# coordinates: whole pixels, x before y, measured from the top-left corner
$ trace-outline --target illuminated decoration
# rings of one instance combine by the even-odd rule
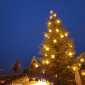
[[[44,37],[49,38],[48,34],[47,33],[43,35],[46,36]]]
[[[56,55],[51,55],[51,59],[52,57],[54,60],[55,56]]]
[[[51,10],[50,13],[51,14],[54,12]]]
[[[45,70],[43,70],[42,72],[44,75],[45,71]]]
[[[72,48],[72,45],[69,46]]]
[[[12,85],[24,85],[22,84],[27,85],[50,85],[52,83],[48,83],[50,82],[44,79],[40,79],[37,81],[33,80],[36,78],[33,79],[32,77],[32,81],[29,82],[29,80],[23,79],[22,79],[23,82],[20,82],[21,81],[21,79],[18,81],[21,83],[18,83],[16,80],[15,84],[13,81]]]
[[[50,19],[52,19],[52,16],[50,16]]]
[[[46,47],[46,51],[49,51],[49,49],[50,48]]]
[[[61,21],[59,20],[57,20],[58,25]]]
[[[39,82],[36,84],[33,85],[47,85],[47,82],[40,82],[42,81]]]
[[[38,68],[40,66],[37,64],[35,64],[35,67]]]
[[[69,56],[72,56],[72,52],[69,52]]]
[[[47,56],[47,54],[44,55]]]
[[[56,32],[59,32],[59,29],[56,29]]]
[[[51,25],[51,22],[48,22],[48,25]]]
[[[49,32],[52,32],[51,28],[50,30],[49,28]]]
[[[46,48],[46,45],[42,46],[45,48]]]
[[[78,62],[78,66],[81,66],[80,62],[79,64]]]
[[[75,71],[77,68],[77,66],[72,66],[72,69]]]
[[[80,56],[76,57],[74,56],[75,52],[75,48],[74,50],[75,47],[73,41],[73,39],[68,37],[69,35],[69,33],[65,28],[62,23],[62,19],[61,21],[58,17],[57,20],[55,16],[54,18],[54,13],[52,12],[53,13],[49,15],[52,16],[52,19],[48,19],[50,20],[47,22],[47,25],[49,25],[48,23],[51,22],[50,23],[50,25],[51,26],[47,26],[47,30],[49,32],[46,32],[50,38],[49,39],[45,38],[44,37],[44,41],[41,43],[40,50],[40,54],[43,56],[40,60],[39,58],[40,62],[42,63],[41,61],[44,60],[45,60],[45,64],[44,64],[40,64],[44,67],[40,69],[42,70],[43,69],[47,72],[44,72],[50,76],[50,73],[54,73],[54,72],[53,68],[54,69],[56,69],[55,73],[58,73],[56,74],[59,75],[58,78],[62,78],[67,80],[71,80],[69,79],[73,78],[73,74],[76,72],[74,72],[76,68],[79,70],[81,69],[81,67],[82,62],[84,62],[84,60],[80,59],[85,57],[85,53],[80,54]],[[46,45],[46,48],[43,48],[43,45]],[[70,73],[70,77],[69,74],[66,74],[67,72]],[[54,79],[55,75],[55,74],[53,76]],[[65,65],[65,67],[62,66]],[[46,49],[47,47],[47,51]],[[47,53],[47,57],[46,55]],[[58,65],[59,63],[59,67]],[[49,61],[46,61],[47,60]]]
[[[46,64],[49,64],[49,62],[50,61],[46,60]]]
[[[64,35],[61,34],[61,38],[64,38]]]
[[[56,17],[56,14],[52,15],[55,17]]]
[[[72,44],[67,44],[72,48],[73,47]]]
[[[43,59],[42,64],[45,64],[45,61]]]
[[[70,66],[67,66],[67,68],[70,68]]]
[[[68,33],[65,33],[65,36],[68,36]]]
[[[58,41],[55,39],[52,41],[55,43]]]
[[[55,74],[55,77],[57,77],[57,74]]]
[[[47,52],[49,49],[45,44],[44,46],[44,47],[46,50]]]
[[[82,76],[85,76],[85,71],[83,71],[82,73],[81,71]]]
[[[84,58],[81,58],[80,61],[83,62],[84,62]]]
[[[45,37],[47,37],[47,34],[45,34]]]

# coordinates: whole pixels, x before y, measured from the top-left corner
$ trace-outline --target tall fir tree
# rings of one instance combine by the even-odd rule
[[[48,32],[45,32],[44,34],[45,38],[44,36],[44,41],[42,43],[40,47],[40,54],[44,57],[40,58],[39,59],[41,63],[42,74],[43,73],[44,73],[48,75],[49,75],[54,78],[57,77],[60,79],[64,80],[64,79],[68,80],[72,80],[74,79],[74,75],[75,69],[80,69],[81,65],[84,61],[85,53],[83,53],[79,56],[76,58],[74,58],[75,53],[73,40],[72,38],[68,38],[69,32],[63,27],[62,22],[59,18],[57,20],[56,15],[57,14],[53,13],[53,11],[50,11],[50,20],[48,20],[47,24]]]

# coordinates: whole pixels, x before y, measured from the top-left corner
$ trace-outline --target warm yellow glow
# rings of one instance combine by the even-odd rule
[[[72,56],[72,52],[69,52],[69,56]]]
[[[50,30],[49,28],[49,32],[52,32],[51,28]]]
[[[44,55],[47,56],[47,54]]]
[[[72,47],[72,45],[69,46]]]
[[[68,36],[68,33],[65,33],[65,36]]]
[[[61,35],[61,38],[64,38],[64,35]]]
[[[81,58],[80,61],[83,62],[84,62],[84,58]]]
[[[49,62],[50,61],[46,60],[46,64],[49,64]]]
[[[51,22],[48,22],[48,25],[51,25]]]
[[[51,9],[50,13],[52,14],[53,12]]]
[[[57,74],[54,76],[57,77]]]
[[[61,21],[59,20],[57,20],[58,25]]]
[[[52,19],[52,16],[50,16],[50,19]]]
[[[45,64],[45,61],[43,59],[42,64]]]
[[[43,69],[42,73],[44,74],[45,72]]]
[[[45,33],[45,37],[48,37],[47,33],[46,35]]]
[[[54,17],[56,17],[56,14],[54,14]]]
[[[46,83],[48,82],[40,82],[42,81],[39,82],[36,84],[33,85],[51,85]]]
[[[70,68],[70,66],[67,66],[67,68]]]
[[[37,64],[35,64],[35,67],[38,68],[40,66]]]
[[[85,72],[80,73],[84,76],[85,76]]]
[[[42,46],[45,48],[46,48],[46,45]]]
[[[78,66],[81,66],[80,62],[79,64],[78,62]]]
[[[46,48],[47,52],[49,49],[47,46]]]
[[[56,29],[56,32],[59,32],[59,29]]]
[[[52,41],[55,43],[58,41],[55,39]]]
[[[77,68],[78,67],[74,66],[71,68],[75,71]]]
[[[49,38],[48,34],[44,34],[45,37],[48,38]]]
[[[55,55],[51,55],[51,58],[55,58]]]

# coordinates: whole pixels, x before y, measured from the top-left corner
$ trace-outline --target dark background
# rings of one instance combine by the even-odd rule
[[[0,0],[0,69],[3,68],[4,70],[4,74],[7,74],[13,66],[17,59],[20,59],[21,64],[20,68],[22,73],[22,70],[28,67],[29,67],[31,60],[34,57],[32,56],[40,57],[39,52],[39,47],[41,43],[44,38],[43,33],[45,31],[47,31],[46,24],[47,20],[49,17],[50,13],[49,13],[51,9],[54,11],[63,22],[64,27],[66,27],[69,32],[69,36],[73,38],[76,48],[76,55],[74,56],[78,56],[81,53],[85,51],[85,0]]]

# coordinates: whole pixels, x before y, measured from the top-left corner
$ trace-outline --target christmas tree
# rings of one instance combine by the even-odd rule
[[[32,60],[29,68],[32,74],[32,72],[35,73],[33,72],[38,72],[38,69],[39,65],[35,56],[34,56]]]
[[[74,78],[75,69],[80,69],[81,67],[81,65],[84,61],[85,53],[79,54],[81,55],[76,58],[74,58],[75,53],[73,40],[72,38],[68,38],[69,32],[63,27],[62,22],[59,18],[56,18],[56,14],[54,13],[52,12],[54,11],[50,11],[50,18],[47,23],[48,32],[45,32],[44,35],[45,36],[40,48],[40,54],[44,57],[40,58],[39,59],[41,63],[41,67],[43,75],[44,74],[50,75],[53,78],[58,78],[62,80],[73,80]]]

